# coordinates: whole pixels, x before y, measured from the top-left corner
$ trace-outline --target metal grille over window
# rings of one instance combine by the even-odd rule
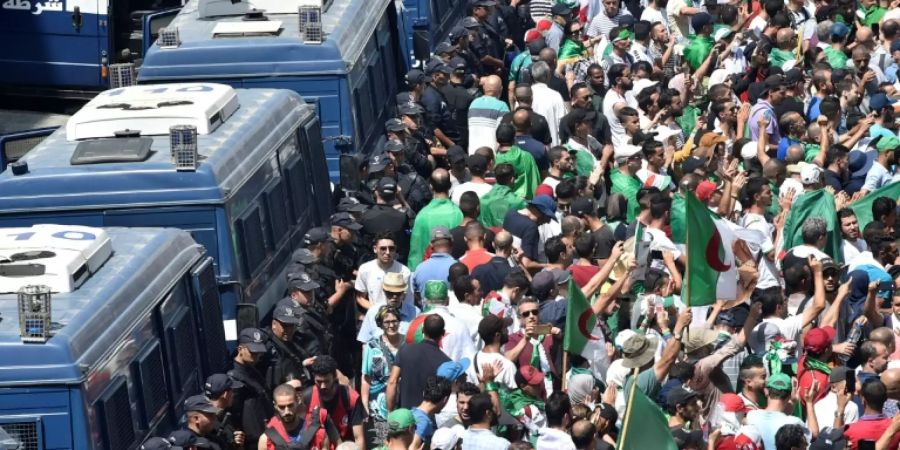
[[[177,125],[170,128],[170,142],[173,161],[178,171],[195,171],[198,164],[197,127],[190,125]]]
[[[134,63],[121,63],[119,64],[111,64],[109,67],[109,72],[110,88],[118,88],[131,86],[135,84],[136,76],[135,66]]]
[[[20,324],[20,335],[23,342],[45,343],[49,338],[51,329],[51,294],[50,287],[43,285],[30,285],[22,287],[18,294],[18,304]]]
[[[322,7],[306,5],[299,7],[299,19],[300,33],[305,43],[322,43],[324,38],[322,23]]]
[[[177,27],[167,27],[159,30],[159,34],[157,42],[158,46],[162,48],[177,48],[180,44],[180,40],[179,31]]]
[[[6,423],[0,424],[0,449],[13,448],[21,450],[38,450],[41,448],[40,444],[38,426],[38,422],[15,422],[13,423]]]

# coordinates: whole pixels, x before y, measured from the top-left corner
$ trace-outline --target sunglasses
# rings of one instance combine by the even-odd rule
[[[536,309],[532,310],[530,310],[522,312],[521,313],[520,315],[524,318],[525,318],[538,315],[538,310]]]
[[[383,247],[378,247],[378,250],[383,251],[393,251],[397,248],[394,246],[381,246]]]

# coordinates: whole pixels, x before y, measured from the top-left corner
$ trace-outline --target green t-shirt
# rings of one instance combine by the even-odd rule
[[[634,221],[639,212],[640,208],[637,198],[637,194],[642,185],[639,179],[635,176],[623,174],[617,167],[610,172],[611,188],[609,193],[621,193],[626,199],[628,203],[626,219],[629,223]]]

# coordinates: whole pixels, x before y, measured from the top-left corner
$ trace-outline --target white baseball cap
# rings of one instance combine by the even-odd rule
[[[823,172],[821,168],[814,164],[807,164],[801,168],[800,174],[801,180],[802,185],[809,185],[818,183],[822,181]]]
[[[645,79],[640,79],[633,82],[632,90],[633,96],[637,97],[643,89],[657,85],[658,83],[657,81],[653,81],[643,78]]]

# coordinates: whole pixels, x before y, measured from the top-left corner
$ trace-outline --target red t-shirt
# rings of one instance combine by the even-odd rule
[[[466,265],[470,273],[478,266],[489,262],[494,255],[483,248],[477,250],[469,250],[461,257],[459,261]]]
[[[586,266],[582,265],[570,265],[568,269],[571,273],[574,280],[580,288],[584,288],[589,281],[600,269],[600,267],[593,265]]]
[[[879,415],[863,416],[856,422],[848,426],[845,431],[844,435],[850,443],[850,450],[858,450],[858,444],[860,440],[869,440],[876,441],[881,437],[885,430],[891,426],[892,419]],[[895,450],[900,442],[900,432],[892,438],[888,448]]]
[[[813,380],[818,380],[818,384],[820,387],[816,397],[814,403],[819,401],[826,396],[831,391],[828,389],[824,389],[821,387],[829,385],[829,376],[817,370],[807,369],[804,366],[804,360],[802,357],[798,364],[799,369],[798,386],[798,392],[801,397],[801,402],[805,407],[805,401],[803,399],[807,391],[813,384]]]

